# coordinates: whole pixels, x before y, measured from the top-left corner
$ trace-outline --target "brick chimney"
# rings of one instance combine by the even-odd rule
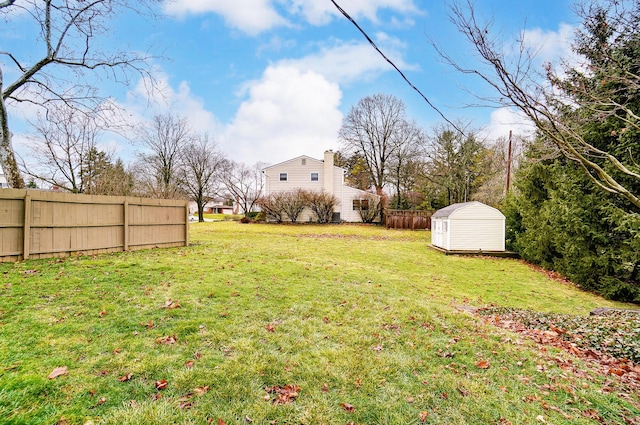
[[[324,153],[324,168],[323,187],[324,191],[332,195],[334,191],[334,152],[331,150],[326,150]]]

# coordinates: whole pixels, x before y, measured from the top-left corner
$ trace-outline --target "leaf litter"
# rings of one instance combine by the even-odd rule
[[[486,323],[518,333],[542,345],[550,345],[563,350],[596,366],[598,373],[603,376],[613,377],[636,392],[640,391],[640,314],[630,311],[612,310],[600,315],[592,315],[587,317],[561,314],[544,313],[501,307],[476,309],[476,314],[485,318]],[[569,361],[554,359],[561,369],[581,374],[578,366]]]

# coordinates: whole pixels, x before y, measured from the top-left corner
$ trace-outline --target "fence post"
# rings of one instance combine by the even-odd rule
[[[185,206],[185,245],[183,246],[189,246],[189,206],[188,201]]]
[[[129,202],[126,197],[123,204],[123,251],[128,251],[129,247],[129,231],[128,227],[129,221]]]
[[[31,216],[31,196],[27,191],[24,200],[24,214],[23,237],[23,260],[27,260],[29,258],[30,250]]]

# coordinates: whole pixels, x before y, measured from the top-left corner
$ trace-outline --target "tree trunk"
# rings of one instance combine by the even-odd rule
[[[204,222],[204,203],[202,199],[203,198],[201,198],[197,200],[198,214],[198,221],[200,222]]]
[[[4,97],[0,94],[0,162],[0,166],[6,177],[8,185],[12,188],[21,189],[25,187],[24,179],[22,177],[19,171],[15,157],[11,141],[11,134],[9,130],[7,111],[5,105]],[[0,67],[0,93],[1,94],[3,90],[2,70]]]

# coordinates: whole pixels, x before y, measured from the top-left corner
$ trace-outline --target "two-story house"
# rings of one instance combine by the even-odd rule
[[[311,191],[324,191],[335,196],[339,201],[334,210],[334,222],[344,221],[349,222],[360,222],[361,218],[358,211],[360,206],[371,193],[344,185],[345,169],[334,165],[334,152],[328,149],[324,154],[324,160],[320,160],[306,156],[302,156],[264,168],[263,173],[265,181],[265,195],[285,191],[300,189]],[[311,213],[305,209],[298,221],[306,221],[310,219]]]

